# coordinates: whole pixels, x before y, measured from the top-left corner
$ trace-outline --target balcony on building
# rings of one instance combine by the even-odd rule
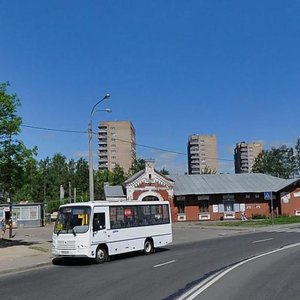
[[[190,139],[189,144],[192,145],[198,145],[199,143],[198,139]]]

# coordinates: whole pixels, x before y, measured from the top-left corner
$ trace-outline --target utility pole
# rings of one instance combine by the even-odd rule
[[[74,203],[76,203],[76,198],[77,194],[76,196],[77,191],[75,187],[73,191],[74,197]]]
[[[64,189],[62,185],[60,185],[60,202],[62,202],[64,198],[64,193],[65,193]]]
[[[110,98],[110,94],[106,94],[103,98],[94,105],[90,113],[90,120],[88,126],[88,135],[89,155],[89,197],[90,197],[89,201],[94,201],[94,183],[93,164],[93,159],[92,140],[92,133],[93,135],[92,128],[93,128],[92,124],[92,120],[93,114],[97,105],[101,103],[103,101]],[[98,111],[102,111],[111,112],[111,109],[106,109],[102,110],[98,110]]]
[[[13,226],[12,221],[12,203],[10,199],[11,198],[7,198],[7,202],[9,203],[9,218],[8,222],[9,226],[9,238],[12,238],[12,224]]]
[[[71,182],[69,182],[69,203],[73,202],[72,201],[72,195]]]

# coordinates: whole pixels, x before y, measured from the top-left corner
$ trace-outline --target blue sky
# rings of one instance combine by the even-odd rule
[[[237,142],[263,141],[266,149],[283,144],[294,146],[300,134],[298,112],[300,88],[300,2],[296,0],[283,1],[275,0],[244,1],[236,0],[150,0],[116,0],[104,1],[54,0],[48,1],[32,0],[22,1],[0,0],[0,82],[9,81],[11,85],[9,91],[17,93],[22,105],[18,111],[24,125],[67,130],[86,131],[92,106],[107,93],[111,93],[111,100],[101,103],[98,109],[111,108],[113,113],[97,112],[93,117],[94,132],[100,120],[130,120],[135,127],[137,144],[172,151],[164,152],[149,148],[137,146],[138,158],[154,158],[158,169],[164,167],[172,173],[183,174],[187,169],[186,146],[189,134],[213,134],[217,136],[220,172],[233,172],[233,148]],[[38,146],[39,160],[59,152],[70,158],[87,157],[88,147],[87,134],[65,133],[23,127],[20,137],[28,147]],[[96,153],[96,137],[93,149]]]

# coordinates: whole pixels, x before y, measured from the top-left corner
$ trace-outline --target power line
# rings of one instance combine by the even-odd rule
[[[62,132],[69,133],[75,133],[86,134],[87,132],[88,131],[83,131],[67,130],[60,129],[48,128],[35,126],[25,125],[21,125],[21,127],[24,127],[34,129],[50,131]]]
[[[83,134],[87,134],[87,131],[83,131],[69,130],[59,129],[42,127],[27,125],[21,125],[21,127],[29,128],[34,129],[42,130],[59,132],[70,133]],[[165,149],[157,147],[151,146],[135,143],[135,145],[141,147],[145,148],[159,151],[163,152],[176,154],[186,156],[188,155],[185,153],[172,150]],[[224,161],[232,162],[234,160],[228,159],[216,158],[212,158],[206,157],[208,159]],[[114,138],[116,140],[121,141],[119,142],[131,143],[130,141]],[[95,135],[97,135],[97,133],[93,132],[91,132]]]

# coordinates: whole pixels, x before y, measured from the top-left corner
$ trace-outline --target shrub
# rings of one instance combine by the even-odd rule
[[[252,219],[266,219],[266,216],[262,214],[252,214]]]

